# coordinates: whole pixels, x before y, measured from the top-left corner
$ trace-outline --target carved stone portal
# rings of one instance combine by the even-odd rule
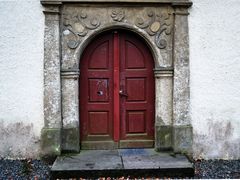
[[[143,36],[153,48],[158,60],[155,62],[156,66],[163,67],[172,67],[172,52],[173,24],[174,10],[171,6],[157,7],[109,7],[93,6],[87,7],[73,4],[75,5],[64,5],[63,10],[63,21],[62,36],[63,40],[62,45],[63,55],[63,68],[66,69],[71,68],[75,65],[78,65],[82,47],[85,46],[86,40],[103,31],[108,29],[119,28],[125,28],[137,32]],[[71,60],[75,58],[75,62]]]
[[[79,71],[79,64],[83,50],[94,37],[104,31],[112,29],[126,29],[134,32],[142,37],[151,50],[155,63],[155,85],[156,89],[155,100],[155,149],[159,150],[168,149],[172,149],[177,152],[186,152],[191,154],[192,136],[191,122],[189,116],[189,78],[188,29],[187,10],[191,3],[187,0],[182,0],[178,2],[171,0],[167,0],[163,2],[154,0],[142,0],[135,2],[132,0],[125,0],[120,4],[114,1],[108,1],[96,4],[85,0],[81,1],[75,0],[70,1],[58,0],[42,0],[41,2],[45,7],[45,37],[44,72],[44,103],[45,125],[42,131],[42,146],[43,154],[59,154],[63,151],[73,151],[77,152],[80,150],[79,121],[78,79],[81,74]]]

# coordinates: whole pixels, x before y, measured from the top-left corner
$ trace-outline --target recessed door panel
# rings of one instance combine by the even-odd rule
[[[127,131],[128,135],[130,133],[144,133],[146,129],[146,124],[145,111],[127,111]]]
[[[145,84],[145,78],[140,77],[138,78],[126,78],[126,91],[128,92],[127,101],[145,101],[146,99],[145,91],[146,85],[145,86],[146,82]]]
[[[102,42],[97,46],[93,49],[90,57],[88,61],[89,65],[88,66],[89,69],[106,69],[108,68],[109,58],[109,42],[107,41],[103,41],[105,42]]]
[[[109,132],[108,126],[109,122],[108,123],[109,117],[108,112],[89,112],[89,133],[92,135],[101,135],[108,134]]]
[[[89,93],[88,91],[89,97],[89,101],[92,102],[108,102],[109,100],[109,83],[108,79],[99,79],[93,78],[95,79],[89,79],[88,86],[89,84],[88,90],[89,88]]]
[[[126,68],[130,69],[134,69],[143,68],[145,67],[145,61],[144,57],[142,53],[142,51],[137,45],[130,41],[126,41],[125,44],[125,50],[126,48],[125,52],[126,64]]]

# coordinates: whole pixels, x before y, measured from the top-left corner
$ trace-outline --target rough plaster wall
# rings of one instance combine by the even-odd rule
[[[191,115],[194,133],[194,143],[193,150],[195,158],[203,158],[207,159],[214,158],[240,158],[240,70],[240,15],[239,11],[240,7],[240,0],[230,0],[226,1],[222,0],[193,0],[193,7],[191,8],[189,20],[190,46],[190,71]]]
[[[20,157],[37,157],[39,153],[39,143],[40,131],[43,126],[43,58],[44,16],[42,13],[42,7],[38,0],[28,0],[20,1],[16,0],[6,1],[1,0],[0,3],[0,157],[9,157],[13,158]]]
[[[240,5],[240,0],[230,0],[226,1],[220,0],[192,0],[194,4],[190,12],[189,22],[190,44],[190,64],[191,78],[190,82],[191,92],[191,115],[194,132],[194,157],[207,159],[212,158],[239,158],[240,156],[240,87],[240,42],[240,15],[239,11]],[[39,141],[40,131],[43,125],[43,44],[44,18],[39,0],[23,1],[12,0],[10,1],[0,1],[0,115],[0,156],[9,157],[37,157],[39,149]]]

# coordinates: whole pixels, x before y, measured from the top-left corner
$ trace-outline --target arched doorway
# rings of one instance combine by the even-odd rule
[[[58,155],[65,151],[69,152],[79,152],[80,148],[80,144],[79,140],[83,140],[82,145],[88,140],[79,137],[79,132],[82,128],[82,118],[79,118],[80,101],[79,100],[79,90],[87,86],[79,87],[80,76],[79,67],[83,52],[90,39],[100,32],[112,28],[118,29],[125,28],[138,34],[146,41],[151,50],[154,60],[155,102],[155,116],[154,121],[155,135],[154,139],[155,143],[154,148],[157,150],[167,150],[172,149],[176,152],[183,152],[192,153],[193,134],[189,108],[190,97],[189,92],[189,52],[188,29],[188,9],[192,4],[189,0],[185,0],[178,2],[171,0],[165,2],[159,1],[150,2],[145,0],[135,1],[130,0],[116,1],[111,1],[111,6],[106,6],[106,3],[94,3],[98,0],[94,0],[82,4],[82,1],[77,0],[72,3],[60,0],[53,1],[49,0],[42,0],[41,2],[44,6],[45,21],[44,50],[44,126],[41,132],[41,147],[43,154],[49,155],[50,154]],[[111,137],[112,141],[118,146],[120,140],[116,140],[120,135],[113,136],[115,131],[112,127]],[[104,135],[99,135],[100,140]]]
[[[154,66],[152,55],[144,41],[134,33],[122,30],[118,31],[107,31],[96,37],[86,48],[80,62],[80,94],[79,92],[80,107],[81,149],[102,149],[125,148],[148,147],[154,147],[154,111],[155,107],[154,98],[155,97],[154,76],[153,70]]]

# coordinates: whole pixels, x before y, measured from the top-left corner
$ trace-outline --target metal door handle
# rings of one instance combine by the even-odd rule
[[[128,97],[128,94],[124,93],[122,89],[121,91],[120,89],[119,94],[122,96]]]

